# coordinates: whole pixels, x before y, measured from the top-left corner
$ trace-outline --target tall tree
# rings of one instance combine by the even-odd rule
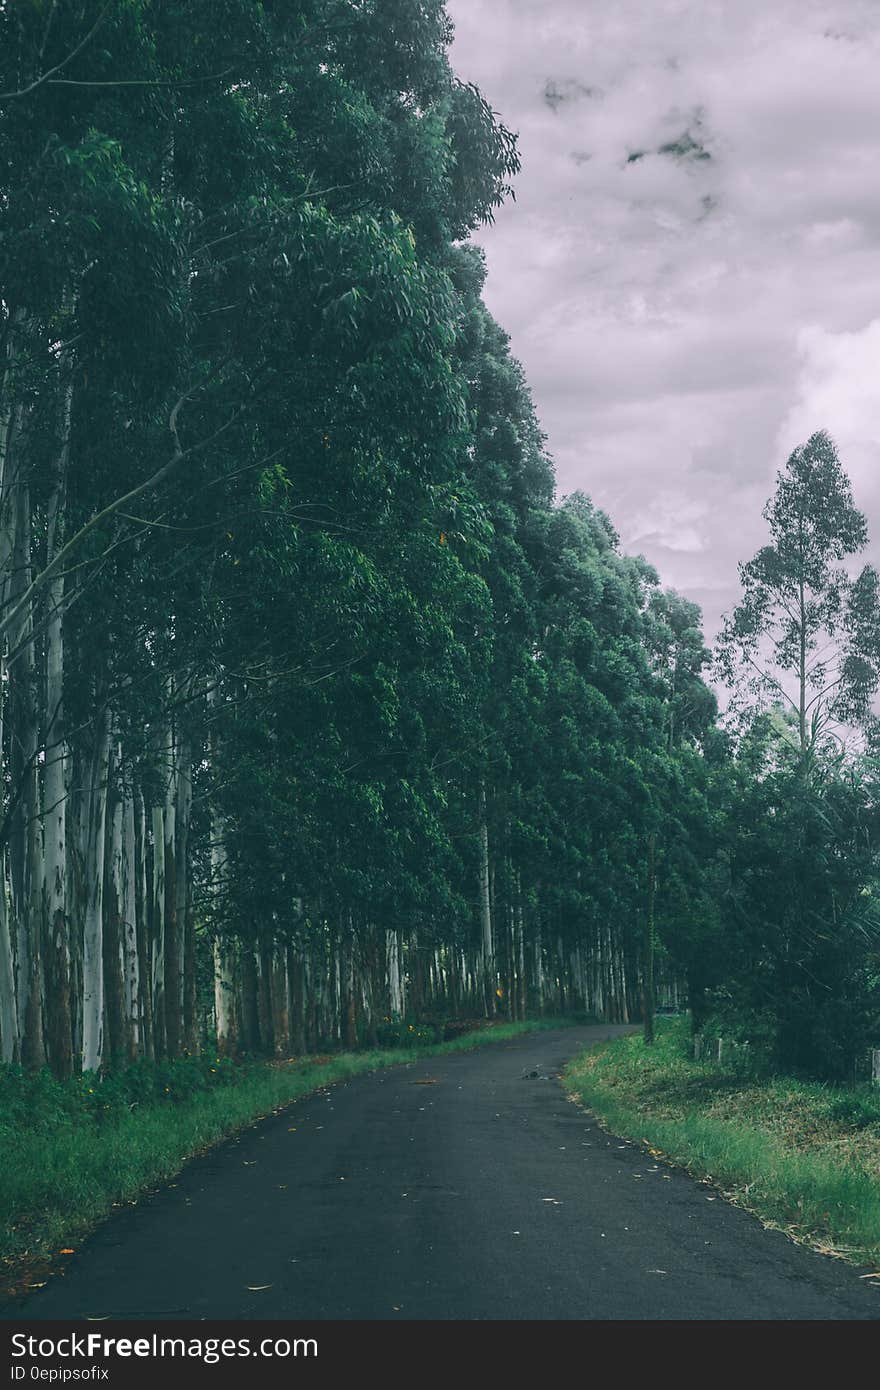
[[[866,520],[854,505],[851,487],[831,438],[821,430],[793,452],[777,477],[776,491],[763,510],[772,541],[739,568],[744,596],[725,623],[718,654],[721,676],[733,683],[743,676],[740,698],[768,699],[794,711],[798,746],[803,753],[841,725],[871,720],[871,701],[880,684],[880,613],[877,571],[866,565],[853,580],[843,562],[863,549],[867,538]]]

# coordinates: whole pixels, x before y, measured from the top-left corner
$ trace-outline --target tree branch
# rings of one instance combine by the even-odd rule
[[[114,0],[109,0],[106,4],[92,27],[76,47],[60,62],[48,70],[26,87],[20,90],[0,93],[0,100],[8,100],[17,98],[27,95],[34,90],[52,79],[54,75],[68,65],[87,45],[98,31],[114,4]]]
[[[94,530],[140,495],[158,486],[170,476],[183,461],[204,449],[230,427],[239,412],[235,413],[224,425],[198,444],[186,449],[182,448],[178,431],[178,417],[183,406],[193,393],[191,389],[183,394],[174,405],[169,417],[168,427],[174,441],[175,448],[172,457],[147,479],[110,503],[92,517],[57,553],[53,559],[31,583],[11,610],[0,621],[0,639],[12,628],[34,598],[63,567],[71,553]]]

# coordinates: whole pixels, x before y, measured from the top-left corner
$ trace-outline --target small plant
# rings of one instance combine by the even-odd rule
[[[442,1034],[434,1026],[405,1021],[386,1020],[377,1028],[377,1038],[379,1047],[412,1049],[418,1047],[434,1045],[441,1040]]]

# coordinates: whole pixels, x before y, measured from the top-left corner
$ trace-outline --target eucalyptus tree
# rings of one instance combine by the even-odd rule
[[[768,699],[794,711],[798,746],[804,754],[837,727],[870,721],[872,700],[880,684],[880,612],[877,571],[868,564],[853,579],[844,563],[864,548],[867,540],[866,520],[854,505],[851,487],[831,438],[821,430],[793,452],[777,476],[776,491],[762,512],[770,531],[770,543],[739,568],[744,595],[725,623],[718,654],[720,674],[730,682],[743,681],[738,703]]]
[[[866,1040],[870,1003],[869,965],[880,925],[872,908],[879,853],[876,780],[870,749],[876,721],[872,706],[880,678],[880,615],[877,572],[868,564],[853,575],[850,561],[867,543],[867,528],[832,440],[821,431],[794,452],[777,476],[777,490],[764,510],[772,541],[740,569],[744,597],[726,622],[718,655],[718,670],[734,687],[733,710],[741,719],[726,777],[717,783],[726,824],[721,841],[727,869],[719,900],[729,946],[724,988],[741,1012],[760,1020],[779,1064],[838,1078],[847,1075]]]

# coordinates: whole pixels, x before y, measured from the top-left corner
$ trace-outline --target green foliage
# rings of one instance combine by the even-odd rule
[[[401,1021],[384,1020],[377,1028],[377,1042],[380,1047],[409,1049],[432,1045],[443,1038],[443,1030],[426,1024]]]
[[[114,1121],[140,1105],[186,1103],[197,1095],[230,1085],[244,1083],[256,1065],[208,1056],[193,1056],[158,1062],[141,1061],[108,1071],[102,1078],[88,1072],[68,1081],[59,1081],[46,1069],[35,1072],[10,1064],[0,1065],[0,1131],[10,1135],[27,1131],[56,1137],[59,1127]]]

